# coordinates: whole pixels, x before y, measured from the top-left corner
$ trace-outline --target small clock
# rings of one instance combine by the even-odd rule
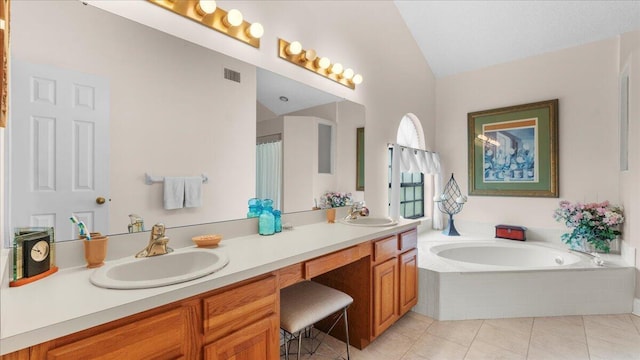
[[[42,237],[31,240],[25,240],[23,244],[24,247],[23,254],[24,277],[31,277],[45,272],[50,269],[50,238],[49,236],[42,238]]]

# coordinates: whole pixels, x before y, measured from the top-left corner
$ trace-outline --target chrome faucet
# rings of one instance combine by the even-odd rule
[[[170,239],[165,236],[165,228],[164,224],[155,224],[152,229],[149,242],[146,248],[142,250],[135,255],[136,258],[147,257],[166,254],[171,252],[174,250],[167,246]]]
[[[144,222],[143,218],[138,215],[134,214],[130,214],[129,216],[130,220],[130,224],[128,226],[128,231],[129,233],[140,232],[144,231]]]
[[[604,266],[605,263],[598,253],[595,252],[591,253],[584,251],[573,249],[567,249],[571,252],[574,252],[583,254],[591,257],[591,262],[598,266]]]
[[[355,202],[349,207],[348,212],[345,218],[345,220],[354,220],[358,218],[358,216],[367,216],[369,215],[369,211],[366,207],[364,201],[357,201],[359,202]]]

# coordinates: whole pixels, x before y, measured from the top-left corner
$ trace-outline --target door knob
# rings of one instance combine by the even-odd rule
[[[106,201],[104,197],[97,197],[96,199],[96,203],[101,205],[105,203],[105,201]]]

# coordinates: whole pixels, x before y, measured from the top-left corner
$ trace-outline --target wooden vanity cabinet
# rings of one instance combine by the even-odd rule
[[[347,259],[355,252],[351,249],[346,249],[340,252],[307,261],[304,265],[307,269],[321,269],[309,276],[308,272],[305,277],[342,291],[354,298],[354,303],[348,308],[350,341],[353,346],[362,349],[368,345],[414,306],[417,304],[418,288],[417,278],[418,274],[417,263],[417,231],[415,228],[408,231],[360,244],[359,260],[351,262],[346,265],[336,262],[341,266],[320,266],[324,264],[334,263],[331,259]],[[298,265],[291,269],[287,269],[287,273],[302,273]],[[345,340],[338,327],[336,337]]]
[[[417,230],[414,229],[374,242],[374,258],[372,264],[373,294],[373,323],[372,334],[374,338],[380,335],[398,319],[417,304],[418,289],[417,278],[418,273],[417,264]]]
[[[197,346],[198,331],[193,325],[198,312],[198,302],[193,300],[186,300],[182,302],[167,305],[138,314],[33,346],[29,350],[29,359],[114,359],[131,358],[184,359],[197,357],[198,350]]]
[[[218,359],[279,359],[279,306],[278,275],[269,274],[163,306],[40,344],[0,357],[1,360],[71,359]]]
[[[398,258],[399,262],[399,315],[402,316],[417,304],[418,298],[418,268],[417,235],[417,230],[413,229],[399,234],[399,254]]]
[[[279,359],[279,289],[309,278],[345,292],[354,298],[354,303],[348,308],[350,341],[353,346],[363,349],[417,303],[417,230],[411,230],[376,240],[363,242],[357,245],[283,268],[273,272],[111,322],[1,356],[0,360],[71,359],[211,359],[260,360]],[[345,338],[343,329],[338,326],[336,337]]]
[[[399,289],[398,282],[398,263],[396,257],[394,257],[377,265],[373,265],[373,291],[374,295],[373,300],[373,336],[376,337],[383,333],[389,327],[399,318],[398,305],[398,293]]]
[[[211,360],[234,359],[238,360],[265,359],[279,359],[279,296],[278,277],[274,275],[236,288],[221,291],[203,300],[203,323],[205,344],[204,351],[204,359]]]

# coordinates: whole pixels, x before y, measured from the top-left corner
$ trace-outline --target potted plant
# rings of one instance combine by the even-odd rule
[[[351,204],[351,193],[331,192],[327,192],[321,196],[321,207],[324,209],[347,206]]]
[[[568,227],[574,230],[570,233],[566,233],[561,236],[564,243],[568,244],[571,249],[583,251],[593,251],[606,253],[610,252],[610,243],[618,237],[621,233],[617,227],[624,222],[623,211],[622,207],[612,205],[607,201],[600,203],[591,203],[583,204],[578,202],[573,204],[564,200],[560,202],[560,207],[556,209],[553,215],[556,221],[562,222]]]

